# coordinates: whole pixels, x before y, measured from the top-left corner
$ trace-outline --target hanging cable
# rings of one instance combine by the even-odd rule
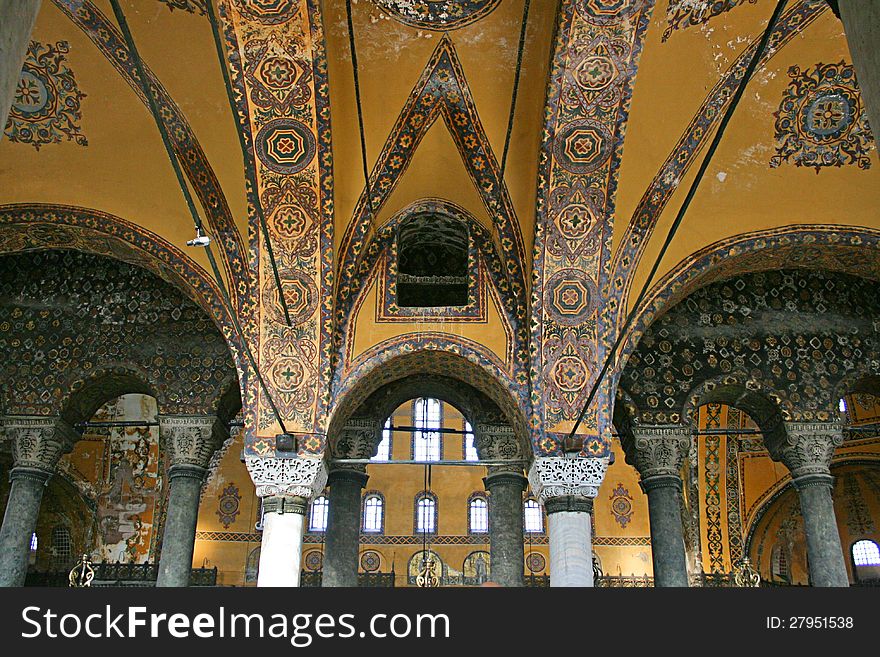
[[[652,281],[684,217],[728,125],[744,92],[747,85],[764,53],[778,19],[785,7],[787,0],[779,0],[753,56],[728,106],[686,197],[683,202],[675,219],[670,227],[665,240],[641,289],[619,332],[618,336],[609,352],[572,429],[568,439],[573,439],[618,349],[647,292]]]
[[[373,204],[373,196],[367,162],[367,156],[365,142],[365,136],[359,78],[359,69],[354,34],[351,5],[351,0],[346,0],[346,12],[349,43],[352,60],[354,86],[359,132],[362,166],[369,213],[368,217],[375,230],[375,210]]]
[[[158,105],[149,83],[142,60],[136,47],[124,14],[117,0],[111,0],[111,5],[128,49],[137,71],[141,89],[147,99],[150,110],[161,136],[169,160],[177,178],[180,189],[185,199],[197,232],[197,240],[205,237],[203,224],[196,208],[175,152],[171,144],[167,129],[161,117]],[[243,346],[248,360],[256,375],[276,419],[283,433],[287,433],[284,423],[272,397],[257,366],[251,350],[245,338],[211,247],[209,239],[204,239],[196,244],[204,247],[214,276],[220,289],[222,298],[231,319],[235,331]]]
[[[525,0],[523,11],[514,80],[506,134],[500,170],[500,181],[503,186],[509,147],[511,139],[517,101],[518,93],[527,27],[528,16],[530,8],[530,0]]]
[[[244,169],[249,183],[255,194],[259,188],[257,182],[256,173],[252,163],[248,156],[248,150],[241,127],[235,118],[238,114],[234,99],[232,84],[226,64],[226,57],[213,5],[210,1],[205,3],[207,13],[212,30],[215,46],[224,80],[227,96],[236,126],[236,131],[242,152]],[[257,196],[253,205],[264,240],[272,269],[275,282],[287,326],[292,328],[292,322],[278,269],[270,236],[260,200]]]

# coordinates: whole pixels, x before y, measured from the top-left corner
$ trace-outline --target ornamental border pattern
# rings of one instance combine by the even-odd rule
[[[591,296],[607,296],[600,291],[605,287],[611,261],[612,218],[614,214],[616,188],[634,80],[654,0],[637,0],[599,9],[596,4],[565,0],[560,5],[552,51],[539,166],[532,300],[530,425],[535,436],[536,453],[543,455],[558,454],[560,446],[548,431],[563,431],[573,421],[596,374],[589,364],[603,358],[607,344],[600,328],[601,316],[607,312]],[[596,412],[586,417],[583,456],[607,456],[610,452],[611,401],[608,386],[600,390],[595,403]]]

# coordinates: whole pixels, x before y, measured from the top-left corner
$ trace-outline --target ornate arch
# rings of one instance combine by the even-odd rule
[[[527,396],[524,386],[511,378],[500,361],[478,344],[466,339],[445,334],[424,332],[416,334],[406,334],[380,343],[365,353],[353,363],[350,371],[342,381],[335,381],[333,414],[330,422],[329,435],[336,435],[350,418],[361,413],[357,411],[375,393],[384,387],[414,376],[423,377],[443,377],[468,384],[500,410],[507,424],[513,428],[517,437],[525,444],[529,444],[530,433],[526,423]],[[473,401],[465,401],[450,388],[445,392],[451,395],[450,403],[462,405],[463,414],[473,412]],[[384,402],[383,409],[405,392],[397,387],[390,390],[400,390]],[[407,400],[399,398],[398,405]]]

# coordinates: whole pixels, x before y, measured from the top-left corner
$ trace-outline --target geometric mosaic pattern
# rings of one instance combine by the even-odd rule
[[[802,70],[794,65],[787,71],[791,81],[785,92],[779,109],[775,114],[776,154],[769,161],[773,169],[785,162],[791,162],[799,167],[814,167],[817,173],[824,167],[854,164],[863,169],[868,169],[871,164],[869,153],[875,147],[864,109],[853,66],[841,62],[836,64],[817,64],[814,68]]]
[[[101,396],[101,390],[87,387],[89,382],[119,380],[120,376],[132,377],[145,384],[156,398],[161,413],[201,414],[211,412],[224,391],[236,377],[225,340],[205,312],[176,289],[148,271],[112,258],[96,256],[76,251],[45,251],[3,256],[0,260],[0,304],[4,321],[0,323],[0,351],[6,380],[4,411],[13,414],[55,415],[72,400],[83,400],[85,412],[93,395]]]
[[[876,293],[876,283],[842,273],[786,269],[741,275],[705,286],[674,305],[647,329],[622,373],[620,385],[631,395],[643,422],[660,424],[682,422],[681,412],[704,384],[759,387],[778,405],[783,419],[798,421],[829,421],[837,413],[836,385],[844,378],[877,356],[877,340],[872,321],[880,314],[880,301]]]
[[[53,45],[30,41],[11,108],[5,134],[11,142],[29,143],[37,150],[44,145],[69,140],[85,147],[88,141],[81,131],[81,102],[85,95],[79,90],[73,72],[67,67],[68,42],[60,41]]]
[[[459,28],[477,21],[493,11],[499,4],[501,0],[406,0],[402,3],[398,0],[373,0],[381,9],[389,13],[394,19],[406,24],[426,29],[439,30],[450,30]]]

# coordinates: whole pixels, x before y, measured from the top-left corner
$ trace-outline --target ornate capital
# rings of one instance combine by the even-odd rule
[[[217,420],[216,416],[159,415],[160,439],[169,457],[171,465],[192,465],[207,469],[213,454],[219,447],[220,443],[216,438],[214,432],[214,426]]]
[[[54,472],[60,458],[71,450],[80,436],[68,423],[58,417],[34,416],[6,416],[3,420],[6,438],[11,441],[14,467]]]
[[[634,466],[639,472],[643,482],[652,477],[679,477],[684,458],[688,455],[691,442],[691,431],[689,427],[677,425],[667,426],[632,426],[632,437],[624,437],[623,444],[626,455],[626,462]]]
[[[830,465],[835,449],[842,444],[844,439],[843,428],[840,423],[805,423],[783,422],[784,431],[764,438],[772,459],[783,463],[790,471],[794,480],[811,475],[830,475]]]
[[[291,496],[309,499],[320,493],[327,484],[328,474],[324,460],[320,458],[299,457],[290,459],[246,457],[245,461],[259,497],[280,496]]]
[[[381,438],[382,422],[374,418],[364,417],[353,417],[348,420],[338,435],[330,437],[331,454],[337,458],[347,458],[368,459],[375,455]]]
[[[502,424],[477,423],[474,433],[474,441],[476,449],[481,460],[509,460],[518,462],[502,465],[489,466],[487,472],[491,475],[505,473],[521,473],[526,463],[526,456],[522,444],[517,438],[512,427]]]
[[[608,458],[539,457],[534,460],[529,473],[529,480],[532,490],[541,503],[546,505],[548,500],[559,497],[570,497],[595,498],[598,494],[598,489],[602,482],[609,463]]]

